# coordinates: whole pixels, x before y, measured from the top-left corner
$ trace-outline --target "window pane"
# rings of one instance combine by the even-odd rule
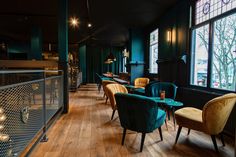
[[[157,73],[158,71],[158,67],[156,61],[158,58],[158,44],[153,44],[155,45],[150,46],[150,73]]]
[[[236,21],[236,14],[234,14],[219,20],[214,23],[213,50],[212,62],[211,83],[211,87],[220,89],[224,89],[228,90],[235,91],[236,81]]]
[[[156,62],[156,61],[158,58],[158,29],[154,30],[151,34],[150,32],[150,49],[149,60],[150,58],[149,65],[150,73],[157,73],[158,71],[158,66]]]
[[[154,30],[150,35],[150,45],[152,45],[158,42],[158,29]]]
[[[191,69],[191,84],[194,85],[206,87],[207,85],[207,80],[208,56],[208,52],[209,34],[209,25],[204,25],[206,26],[203,26],[194,30],[192,36],[192,50]]]

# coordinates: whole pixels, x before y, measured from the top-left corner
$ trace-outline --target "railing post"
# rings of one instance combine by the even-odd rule
[[[48,138],[46,134],[47,129],[46,120],[46,73],[44,70],[43,81],[44,79],[43,84],[43,126],[44,124],[43,131],[43,137],[41,141],[42,142],[47,142],[48,140]]]

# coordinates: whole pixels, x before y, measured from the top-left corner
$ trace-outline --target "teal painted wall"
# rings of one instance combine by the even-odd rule
[[[87,71],[86,66],[86,45],[82,45],[84,46],[80,46],[79,49],[79,67],[81,72],[82,70],[82,82],[84,83],[88,82],[86,80]]]
[[[8,57],[8,58],[13,60],[18,59],[26,60],[28,55],[30,52],[30,43],[17,42],[17,41],[15,42],[9,42],[7,47]]]
[[[144,61],[144,51],[145,53],[144,45],[145,47],[144,40],[144,35],[143,30],[139,29],[130,29],[130,52],[131,52],[130,56],[130,60],[133,61]]]
[[[189,54],[189,25],[190,7],[190,3],[188,0],[184,0],[178,2],[173,8],[169,9],[167,13],[166,13],[157,21],[153,25],[148,28],[148,32],[145,36],[149,37],[149,33],[159,27],[159,49],[158,47],[159,55],[159,59],[170,59],[177,58],[183,53]],[[163,81],[167,81],[174,82],[180,85],[186,85],[187,79],[186,71],[188,70],[186,64],[182,64],[179,62],[169,62],[165,63],[159,64],[158,74],[159,80]],[[172,43],[167,43],[167,31],[172,29]],[[147,46],[146,51],[146,61],[147,63],[146,68],[148,68],[149,58],[149,46]],[[147,41],[147,45],[149,44]]]
[[[31,31],[31,50],[29,54],[28,55],[28,59],[31,60],[31,59],[42,60],[42,31],[41,29],[37,27],[33,27]]]

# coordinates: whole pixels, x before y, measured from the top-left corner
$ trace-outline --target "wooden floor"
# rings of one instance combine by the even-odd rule
[[[176,133],[174,130],[172,121],[168,121],[168,132],[164,124],[162,128],[164,140],[160,142],[160,137],[158,131],[158,129],[152,133],[147,134],[144,145],[143,153],[139,153],[141,138],[141,134],[139,133],[128,131],[126,136],[125,145],[121,146],[122,129],[119,123],[118,115],[116,112],[114,121],[110,121],[112,110],[109,103],[106,106],[102,91],[99,95],[95,84],[89,84],[80,87],[78,91],[74,93],[70,93],[70,110],[68,114],[61,116],[49,130],[48,135],[49,141],[45,143],[40,143],[34,150],[31,155],[33,157],[119,157],[128,156],[147,157],[151,156],[156,157],[207,157],[219,156],[226,157],[234,157],[234,148],[232,143],[228,142],[224,148],[219,140],[218,142],[220,153],[217,154],[214,150],[210,136],[192,130],[189,136],[187,136],[187,129],[182,129],[178,144],[174,145]]]

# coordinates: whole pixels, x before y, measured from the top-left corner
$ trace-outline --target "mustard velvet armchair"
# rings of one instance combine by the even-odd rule
[[[112,120],[114,116],[115,112],[117,109],[115,95],[117,93],[128,93],[128,91],[125,86],[124,86],[120,84],[109,84],[105,87],[107,88],[107,92],[110,103],[113,111],[111,119]]]
[[[103,90],[104,92],[104,96],[106,96],[106,100],[105,104],[107,104],[108,96],[108,92],[106,86],[109,84],[116,84],[117,82],[109,80],[103,80],[102,83]]]
[[[137,87],[145,87],[148,83],[149,85],[149,80],[150,82],[149,78],[143,78],[145,77],[141,78],[136,78],[134,82],[134,86]]]
[[[236,102],[236,94],[234,93],[230,93],[222,96],[217,97],[209,101],[204,105],[203,110],[201,110],[191,107],[187,107],[180,109],[175,112],[175,115],[176,121],[179,126],[176,137],[175,143],[177,143],[182,127],[185,127],[189,129],[188,132],[188,136],[189,134],[191,129],[203,132],[210,135],[216,151],[218,152],[218,149],[216,141],[216,135],[220,134],[221,140],[224,147],[224,144],[225,146],[222,132],[233,108]]]

